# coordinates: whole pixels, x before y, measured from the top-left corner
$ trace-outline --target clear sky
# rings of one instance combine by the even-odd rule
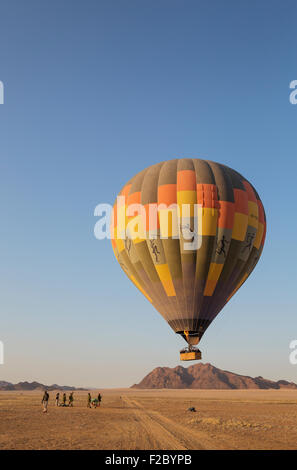
[[[0,337],[5,347],[5,364],[0,366],[0,379],[14,382],[24,380],[98,387],[131,386],[156,366],[174,367],[179,364],[179,349],[185,345],[126,277],[115,260],[109,240],[99,241],[94,237],[94,207],[101,202],[113,203],[115,196],[128,179],[144,168],[160,161],[180,157],[205,158],[223,163],[242,173],[258,190],[266,210],[268,229],[264,252],[253,274],[208,329],[201,343],[203,361],[239,373],[276,379],[297,380],[297,366],[289,363],[289,342],[297,337],[297,232],[296,228],[297,106],[289,102],[289,83],[297,78],[296,0],[225,0],[152,0],[50,0],[2,0],[0,12],[0,79],[4,85],[5,102],[0,107],[0,196],[1,216],[0,243],[0,282],[1,298]]]

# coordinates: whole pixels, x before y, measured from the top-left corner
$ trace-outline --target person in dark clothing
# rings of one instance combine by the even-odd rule
[[[43,413],[47,413],[48,402],[49,400],[49,395],[46,389],[44,392],[44,394],[42,399],[43,409]]]
[[[56,395],[56,403],[55,401],[56,406],[59,406],[59,391]]]
[[[91,408],[91,399],[92,401],[91,395],[89,392],[88,394],[87,407],[90,408]]]
[[[101,394],[99,392],[98,397],[98,405],[99,407],[102,399],[102,398]]]
[[[69,396],[69,407],[73,407],[73,403],[74,399],[73,396],[73,392],[71,392]]]
[[[66,393],[64,393],[63,396],[63,406],[66,406]]]

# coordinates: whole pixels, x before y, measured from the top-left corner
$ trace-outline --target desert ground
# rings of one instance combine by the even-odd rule
[[[47,414],[43,414],[41,402],[42,392],[0,392],[0,449],[86,449],[163,450],[218,449],[297,449],[297,392],[292,390],[156,390],[115,389],[111,390],[100,390],[103,398],[100,408],[94,409],[87,408],[87,392],[74,392],[74,408],[54,407],[55,392],[50,392],[50,400]],[[197,412],[188,411],[188,407],[195,407]],[[96,396],[95,392],[91,390],[92,396]]]

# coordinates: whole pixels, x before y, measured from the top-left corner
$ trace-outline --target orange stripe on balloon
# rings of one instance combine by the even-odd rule
[[[133,193],[128,195],[127,198],[127,205],[134,204],[140,204],[141,202],[141,192],[135,192]]]
[[[258,213],[258,217],[259,223],[263,223],[263,224],[265,223],[265,219],[264,210],[262,203],[260,200],[257,200],[258,208],[259,209]]]
[[[248,215],[249,211],[248,210],[248,195],[246,191],[238,189],[234,189],[235,210],[235,212],[238,212],[243,214]]]
[[[197,184],[196,188],[197,192],[197,203],[202,205],[202,207],[215,208],[219,208],[217,192],[217,186],[213,184]]]
[[[182,170],[177,172],[177,191],[183,191],[183,190],[187,191],[192,190],[196,191],[196,175],[195,171],[191,170]]]
[[[217,223],[218,227],[222,228],[231,229],[233,228],[234,221],[235,205],[234,203],[225,201],[219,201],[218,221]]]
[[[177,185],[175,184],[165,184],[167,185],[162,185],[158,187],[158,204],[162,203],[167,205],[176,204],[177,202]]]

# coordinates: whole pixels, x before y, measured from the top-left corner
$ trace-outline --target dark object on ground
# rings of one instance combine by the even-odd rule
[[[188,411],[192,412],[196,412],[196,411],[195,407],[190,407],[189,409],[188,407]]]

